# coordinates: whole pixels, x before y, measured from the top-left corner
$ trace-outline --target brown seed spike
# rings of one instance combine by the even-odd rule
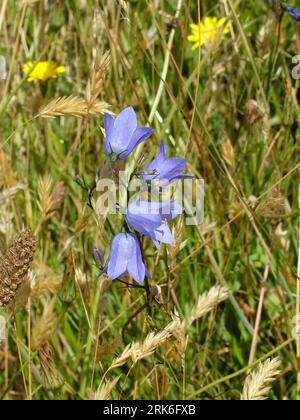
[[[17,290],[26,277],[34,256],[36,249],[37,240],[28,228],[20,233],[11,245],[4,256],[0,260],[0,306],[6,306],[14,300]]]

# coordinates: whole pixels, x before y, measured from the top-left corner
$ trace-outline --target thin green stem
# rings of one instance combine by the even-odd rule
[[[162,72],[158,89],[152,106],[148,120],[150,125],[153,121],[156,113],[164,90],[170,62],[172,48],[174,40],[176,30],[177,29],[173,28],[170,33],[165,56]],[[142,142],[136,149],[134,153],[133,157],[130,163],[130,169],[129,173],[132,173],[135,165],[141,153],[143,146]],[[174,18],[178,19],[181,11],[183,0],[178,0],[177,3],[176,10]]]
[[[276,44],[273,50],[270,55],[268,66],[268,74],[267,81],[266,94],[269,99],[270,87],[273,73],[277,62],[279,50],[280,42],[281,31],[281,27],[282,17],[277,21],[277,37]]]
[[[91,361],[92,347],[95,337],[94,333],[95,331],[95,325],[99,306],[100,294],[100,289],[98,286],[96,289],[94,301],[93,310],[90,322],[90,329],[88,335],[85,355],[84,360],[83,373],[79,393],[80,397],[84,399],[85,395],[88,378],[90,361]]]
[[[300,216],[299,219],[299,229],[298,233],[299,237],[298,246],[298,254],[297,275],[297,287],[296,308],[296,319],[297,325],[300,321]],[[298,333],[296,340],[296,344],[297,364],[297,400],[300,400],[300,335],[298,331],[298,328],[296,328]],[[299,184],[298,195],[298,206],[300,210],[300,186]]]
[[[171,54],[175,33],[175,28],[173,28],[170,33],[169,40],[167,45],[167,49],[164,62],[163,69],[159,86],[150,114],[149,119],[149,121],[150,125],[153,121],[163,92],[166,81],[170,60]],[[182,0],[178,0],[176,8],[175,19],[178,19],[182,6]]]
[[[241,24],[238,16],[236,12],[235,13],[235,8],[231,0],[227,0],[239,32],[247,54],[249,58],[253,71],[255,78],[257,82],[261,98],[263,102],[265,110],[265,112],[269,113],[269,106],[265,92],[261,81],[253,55],[243,28]]]
[[[260,363],[264,361],[280,351],[281,350],[286,347],[294,341],[294,339],[290,338],[280,345],[265,355],[263,356],[254,363],[243,368],[238,371],[226,376],[219,379],[207,385],[199,390],[188,397],[188,399],[193,399],[198,396],[212,388],[216,387],[217,386],[222,383],[226,382],[248,372],[249,370],[254,368]]]

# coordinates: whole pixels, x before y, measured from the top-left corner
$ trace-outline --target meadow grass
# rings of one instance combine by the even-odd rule
[[[0,340],[0,399],[84,399],[208,399],[213,400],[300,399],[300,341],[296,315],[300,315],[299,166],[299,82],[292,77],[292,57],[300,52],[300,32],[298,24],[285,14],[281,22],[266,1],[212,0],[2,0],[0,7],[0,54],[7,62],[7,73],[0,82],[0,283],[0,314],[6,325],[6,337]],[[91,190],[97,171],[104,163],[103,138],[103,111],[117,114],[129,104],[136,110],[140,125],[151,125],[156,131],[128,158],[127,167],[134,168],[140,156],[147,160],[153,158],[162,137],[167,142],[170,156],[184,156],[187,160],[187,173],[205,181],[205,221],[199,226],[185,226],[183,216],[172,223],[175,245],[157,252],[149,239],[143,242],[145,262],[151,274],[148,312],[145,290],[97,276],[100,270],[93,261],[91,250],[96,246],[103,250],[107,259],[111,238],[121,229],[121,218],[115,215],[100,215],[96,209],[97,191]],[[230,31],[204,47],[194,49],[187,39],[191,25],[204,16],[227,17]],[[66,73],[45,83],[28,81],[21,68],[24,62],[50,60],[66,67]],[[16,237],[28,234],[29,228],[37,241],[33,262],[29,270],[22,250],[11,245]],[[21,273],[13,284],[10,268],[13,261],[21,262]]]

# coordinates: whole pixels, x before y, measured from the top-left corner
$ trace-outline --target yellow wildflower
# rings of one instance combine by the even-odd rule
[[[28,81],[30,82],[38,80],[45,81],[51,78],[57,78],[61,74],[65,72],[65,66],[59,66],[54,62],[50,61],[32,62],[31,61],[23,65],[23,72],[28,75]]]
[[[213,43],[217,36],[222,37],[220,36],[229,32],[229,26],[226,18],[219,19],[216,17],[205,17],[203,21],[202,21],[197,24],[191,24],[190,26],[192,33],[187,39],[194,44],[192,48],[195,49],[207,43]]]

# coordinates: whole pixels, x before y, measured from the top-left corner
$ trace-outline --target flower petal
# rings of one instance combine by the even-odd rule
[[[161,225],[160,203],[153,203],[141,201],[137,201],[129,204],[125,217],[127,224],[132,228],[138,232],[142,234],[151,238],[154,234],[154,230]]]
[[[174,240],[171,232],[170,229],[167,224],[163,223],[160,227],[155,230],[155,240],[164,243],[169,244],[173,244],[174,242]]]
[[[173,200],[170,201],[161,203],[160,212],[162,219],[167,221],[173,219],[179,215],[184,211],[184,208],[178,204]]]
[[[160,144],[160,147],[155,157],[152,161],[152,162],[148,164],[144,170],[145,171],[151,171],[156,169],[165,163],[166,157],[167,146],[165,144],[163,140],[162,140]]]
[[[146,269],[145,271],[145,266],[142,259],[142,256],[139,243],[137,239],[134,235],[130,234],[128,234],[132,243],[132,252],[131,257],[128,262],[127,269],[130,275],[140,284],[142,283],[145,277]]]
[[[120,154],[120,159],[125,159],[132,151],[135,147],[143,141],[145,140],[152,135],[153,131],[153,129],[146,127],[137,127],[133,133],[129,143],[126,149],[123,153]]]
[[[189,25],[192,31],[199,32],[199,24],[193,24],[193,23]]]
[[[110,279],[115,279],[120,276],[121,276],[127,271],[127,267],[128,261],[132,251],[132,246],[131,242],[127,239],[126,234],[119,234],[114,237],[110,249],[110,254],[108,264],[107,273]]]
[[[65,70],[65,66],[59,66],[58,68],[57,66],[56,73],[59,74],[65,73],[66,69]]]
[[[110,144],[114,153],[119,154],[128,149],[131,138],[137,126],[137,122],[136,115],[132,107],[127,107],[117,116],[114,122],[114,126],[112,131],[110,134]]]
[[[104,122],[105,134],[104,147],[106,154],[110,155],[109,154],[113,151],[112,150],[110,143],[110,140],[112,137],[113,132],[114,124],[115,119],[109,114],[108,113],[104,113]]]

